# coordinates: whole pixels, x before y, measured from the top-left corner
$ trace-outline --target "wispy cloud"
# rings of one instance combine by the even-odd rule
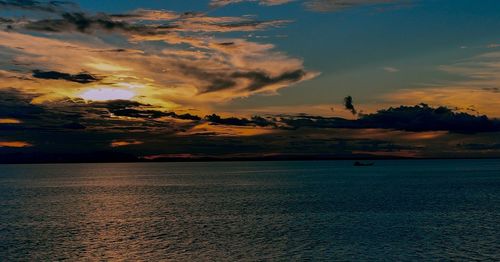
[[[353,8],[361,6],[375,5],[386,4],[392,4],[402,2],[401,0],[308,0],[303,4],[310,10],[320,12],[331,12],[340,11],[346,9]]]
[[[454,64],[440,66],[439,70],[446,72],[450,74],[462,77],[463,79],[459,81],[449,81],[445,83],[441,83],[428,87],[418,87],[403,89],[384,95],[383,98],[391,103],[404,104],[408,105],[422,102],[434,105],[445,105],[451,108],[455,108],[475,114],[485,114],[494,117],[500,117],[499,113],[500,103],[500,93],[497,91],[500,84],[500,78],[498,74],[500,67],[500,52],[491,52],[473,57]]]
[[[400,71],[398,68],[392,67],[383,67],[383,70],[389,73],[396,73]]]
[[[144,143],[142,141],[132,140],[116,140],[111,142],[110,146],[115,148],[116,147],[123,147],[125,146],[140,145]]]
[[[284,4],[296,1],[297,0],[212,0],[210,4],[213,7],[220,7],[232,4],[240,3],[245,2],[257,2],[261,5],[271,6]]]
[[[306,9],[311,11],[322,12],[334,12],[357,7],[362,6],[378,5],[387,4],[394,4],[403,2],[407,2],[407,0],[340,0],[276,0],[212,0],[210,4],[213,7],[221,7],[233,4],[245,2],[257,2],[261,5],[269,6],[280,5],[289,3],[294,2],[302,2]]]

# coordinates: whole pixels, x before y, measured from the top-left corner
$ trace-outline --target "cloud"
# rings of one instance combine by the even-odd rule
[[[257,128],[251,125],[243,125],[236,123],[238,125],[220,124],[215,124],[208,122],[202,122],[190,129],[178,134],[181,136],[188,137],[192,137],[196,136],[200,137],[256,137],[268,134],[273,134],[279,130],[268,128]],[[232,121],[230,119],[226,121]]]
[[[490,52],[470,58],[464,59],[458,63],[440,66],[438,70],[460,77],[461,80],[442,82],[429,87],[417,87],[402,89],[382,96],[381,99],[393,104],[404,104],[409,105],[421,102],[436,106],[446,106],[450,108],[456,108],[467,111],[473,114],[484,114],[493,117],[500,117],[500,92],[497,91],[500,84],[500,76],[498,73],[500,69],[500,52]]]
[[[54,71],[48,71],[34,70],[32,75],[36,78],[42,79],[55,80],[64,80],[78,83],[83,84],[95,82],[100,80],[99,78],[91,74],[83,72],[81,73],[75,74],[71,74]]]
[[[392,4],[404,2],[404,0],[302,0],[303,4],[307,9],[311,11],[322,12],[331,12],[340,11],[346,9],[353,8],[361,6],[378,5],[385,4]],[[295,2],[295,0],[212,0],[210,4],[211,7],[221,7],[232,4],[247,2],[257,2],[261,5],[269,6],[280,5]]]
[[[251,81],[246,88],[247,90],[252,91],[257,91],[267,86],[283,83],[288,83],[286,84],[297,82],[303,79],[308,73],[303,70],[299,69],[294,71],[287,72],[283,72],[283,73],[275,77],[269,75],[264,72],[260,72],[256,71],[252,72],[236,72],[231,74],[231,77],[236,78],[243,78],[247,79]]]
[[[470,143],[468,144],[458,144],[457,147],[468,150],[477,151],[500,151],[500,143],[488,144],[484,144]]]
[[[41,115],[45,113],[44,109],[37,106],[31,104],[30,102],[33,96],[31,95],[24,94],[17,90],[12,88],[10,89],[0,89],[0,118],[7,119],[17,119],[18,121],[29,120]]]
[[[23,122],[19,120],[18,119],[8,118],[0,118],[0,124],[19,124]]]
[[[389,73],[395,73],[401,71],[397,68],[391,67],[384,67],[383,70]]]
[[[87,128],[87,127],[77,122],[72,122],[74,123],[70,123],[62,125],[61,128],[65,129],[78,130],[82,130]]]
[[[353,100],[351,96],[348,96],[344,98],[344,105],[345,109],[350,111],[353,115],[355,115],[357,114],[357,110],[355,108],[353,104]]]
[[[234,156],[238,154],[257,156],[274,153],[278,154],[325,155],[339,157],[350,157],[354,155],[433,156],[444,154],[449,150],[458,155],[455,145],[459,142],[475,143],[487,145],[496,143],[496,137],[500,131],[500,122],[481,116],[476,116],[453,111],[449,109],[422,105],[384,109],[369,115],[362,115],[356,121],[341,118],[303,115],[276,115],[247,117],[225,116],[211,114],[203,118],[187,113],[162,111],[154,106],[132,101],[123,100],[90,102],[69,98],[58,101],[49,101],[42,104],[31,104],[33,96],[13,90],[0,90],[0,118],[14,118],[22,123],[0,125],[2,132],[2,141],[28,141],[37,152],[60,152],[72,152],[79,155],[92,150],[101,150],[109,147],[115,142],[115,148],[136,154],[152,155],[168,153],[177,154],[189,153],[199,155],[226,156]],[[464,147],[459,149],[466,155],[473,151],[487,154],[492,151]],[[12,154],[7,158],[1,154],[17,148],[5,147],[0,152],[1,159],[13,159]],[[139,148],[131,145],[139,145],[135,140],[144,143]],[[18,147],[19,150],[30,150],[24,147]]]
[[[148,104],[154,104],[168,108],[183,106],[188,107],[207,106],[207,102],[223,102],[256,94],[276,94],[278,90],[294,84],[314,78],[319,73],[306,70],[301,59],[293,58],[276,49],[274,45],[254,42],[239,38],[230,38],[207,36],[207,32],[214,33],[239,32],[261,30],[283,25],[289,21],[256,21],[251,16],[233,17],[211,17],[201,13],[178,13],[170,11],[139,10],[125,14],[112,14],[63,13],[60,18],[53,18],[37,20],[33,19],[18,23],[13,30],[0,32],[2,39],[0,47],[16,67],[16,72],[33,71],[32,76],[39,79],[56,79],[79,84],[96,84],[89,89],[114,88],[134,93],[134,98]],[[79,98],[83,92],[71,83],[47,86],[34,82],[24,81],[19,77],[3,84],[4,87],[13,86],[23,91],[36,90],[41,95],[36,101],[52,100],[66,97]],[[112,32],[113,41],[107,43],[101,32]],[[149,52],[128,48],[139,43]],[[32,36],[25,29],[43,32]],[[124,86],[131,82],[138,87],[130,88]],[[158,46],[167,46],[160,50]],[[83,72],[75,74],[65,72]]]
[[[34,146],[19,151],[51,152],[54,160],[70,151],[87,159],[99,160],[105,153],[95,155],[89,152],[104,150],[131,152],[136,155],[175,154],[212,155],[316,154],[352,156],[354,151],[366,154],[420,154],[429,147],[456,148],[457,141],[490,145],[498,133],[498,120],[480,116],[477,111],[488,114],[498,110],[497,58],[493,54],[467,63],[441,68],[450,72],[468,75],[469,82],[443,89],[405,90],[390,98],[394,105],[413,104],[430,99],[433,106],[398,107],[384,110],[352,120],[348,111],[338,110],[344,117],[325,117],[290,113],[309,112],[323,105],[281,107],[279,111],[289,115],[252,111],[242,114],[220,112],[225,102],[255,95],[273,95],[288,87],[316,77],[319,73],[306,68],[302,59],[286,53],[262,38],[246,37],[250,32],[268,30],[270,34],[292,21],[286,20],[261,20],[256,16],[212,16],[214,12],[181,12],[141,9],[126,13],[110,14],[71,10],[71,5],[37,1],[0,1],[9,11],[3,12],[0,21],[7,30],[0,30],[0,118],[1,141],[27,143]],[[400,1],[323,1],[327,10],[334,11],[361,6],[395,3]],[[476,105],[474,113],[464,114],[451,104]],[[292,2],[285,0],[271,1],[252,1],[264,5],[277,5]],[[0,151],[0,159],[9,154],[19,149],[3,147]],[[243,1],[212,1],[220,6]],[[351,99],[347,109],[356,111]],[[325,104],[325,113],[331,115],[330,106]],[[296,1],[303,4],[321,1]],[[438,103],[447,99],[455,103]],[[52,8],[39,8],[45,3]],[[32,157],[43,157],[41,152]],[[235,107],[229,104],[227,112]]]
[[[55,32],[62,32],[75,31],[83,33],[91,33],[97,30],[132,32],[143,34],[151,34],[156,33],[153,28],[144,25],[135,25],[122,21],[114,20],[109,16],[105,14],[101,14],[94,16],[89,16],[84,13],[63,13],[60,19],[46,19],[28,22],[24,27],[27,29],[38,31]]]
[[[127,140],[119,141],[121,140],[116,140],[111,142],[110,146],[115,148],[116,147],[121,147],[135,145],[140,145],[144,143],[142,141],[132,140]]]
[[[0,148],[4,147],[11,148],[19,148],[32,147],[33,145],[27,142],[23,141],[0,141]]]
[[[309,74],[305,71],[301,69],[290,72],[284,72],[276,76],[272,76],[265,72],[261,71],[251,71],[243,72],[239,71],[228,74],[208,74],[204,72],[198,72],[199,74],[204,75],[210,79],[211,79],[211,83],[199,92],[202,94],[220,91],[226,89],[238,88],[242,84],[244,85],[243,90],[249,92],[257,92],[270,86],[277,85],[286,85],[301,81]],[[238,83],[238,79],[243,79],[245,83]],[[194,70],[189,73],[192,74],[196,72]]]
[[[245,2],[257,2],[261,5],[269,6],[285,4],[288,3],[296,1],[294,0],[213,0],[209,3],[211,7],[222,7],[227,5]]]
[[[18,23],[26,29],[45,32],[77,32],[91,34],[101,31],[126,33],[136,35],[143,35],[147,36],[160,35],[165,35],[174,32],[240,32],[264,30],[268,28],[283,26],[291,21],[287,20],[279,20],[261,21],[255,20],[249,17],[212,17],[208,16],[203,13],[189,13],[179,14],[169,11],[162,11],[140,10],[129,14],[120,14],[110,15],[102,13],[95,15],[90,15],[82,12],[62,13],[60,18],[55,19],[53,18]],[[156,22],[158,23],[144,23],[145,21]]]
[[[444,131],[467,134],[487,132],[500,132],[500,121],[490,119],[485,116],[477,116],[462,112],[454,111],[446,107],[431,107],[425,104],[411,106],[401,106],[393,108],[383,109],[371,114],[361,115],[359,119],[352,120],[336,117],[327,117],[303,115],[289,116],[291,115],[278,115],[265,118],[259,117],[255,117],[252,119],[259,119],[262,126],[266,126],[288,130],[296,130],[302,128],[326,128],[333,129],[337,128],[350,129],[388,129],[415,132]],[[244,126],[255,125],[256,121],[251,120],[244,118],[222,118],[217,115],[212,115],[205,118],[210,122],[227,125]],[[415,138],[422,139],[434,138],[436,134],[421,134],[412,136]]]
[[[491,120],[484,116],[476,116],[461,112],[455,112],[449,108],[443,107],[434,108],[424,104],[413,106],[403,106],[381,110],[376,113],[362,116],[359,121],[363,126],[375,128],[386,128],[410,131],[436,131],[443,130],[452,132],[463,133],[492,132],[496,132],[500,131],[500,122]]]
[[[69,7],[76,7],[73,3],[65,1],[48,1],[42,2],[44,1],[28,0],[0,0],[0,9],[13,10],[17,9],[37,11],[47,12],[54,13],[61,12]]]
[[[360,6],[373,5],[388,4],[402,2],[401,0],[307,0],[304,4],[306,8],[312,11],[323,12],[331,12],[340,11],[345,9],[354,8]]]
[[[96,102],[87,102],[81,99],[74,99],[68,98],[36,104],[32,103],[34,95],[24,94],[14,89],[0,89],[0,119],[14,119],[19,122],[14,125],[10,120],[0,126],[1,130],[22,130],[27,133],[43,131],[60,132],[98,132],[109,133],[126,131],[131,132],[143,132],[150,133],[161,132],[165,134],[171,133],[178,129],[182,130],[194,126],[189,122],[202,119],[187,113],[180,114],[151,109],[154,107],[136,102],[119,100]],[[184,122],[176,122],[177,119]],[[167,119],[158,119],[163,117]]]
[[[260,127],[275,126],[274,122],[264,118],[263,117],[255,116],[250,119],[244,118],[231,117],[227,118],[223,118],[220,116],[216,114],[211,114],[213,115],[208,115],[204,118],[208,121],[214,124],[228,125],[237,126],[258,126]]]

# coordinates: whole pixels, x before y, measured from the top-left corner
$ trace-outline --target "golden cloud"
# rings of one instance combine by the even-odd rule
[[[140,145],[144,143],[142,141],[132,140],[123,140],[125,141],[116,140],[111,142],[110,146],[114,148],[117,147],[121,147],[135,145]]]
[[[23,141],[0,141],[0,148],[4,147],[13,148],[19,148],[32,147],[33,145],[27,142]]]

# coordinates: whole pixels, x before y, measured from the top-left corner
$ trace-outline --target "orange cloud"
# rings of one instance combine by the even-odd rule
[[[18,119],[6,118],[0,118],[0,124],[19,124],[23,122],[19,120]]]
[[[485,89],[465,87],[441,87],[437,88],[404,89],[383,96],[383,98],[396,104],[401,104],[410,105],[420,103],[426,103],[432,105],[443,105],[452,108],[456,108],[462,111],[471,111],[472,113],[485,114],[491,117],[500,117],[500,93],[496,93]]]
[[[2,147],[15,148],[19,148],[32,147],[33,145],[27,142],[21,141],[0,141],[0,148]]]
[[[202,135],[225,136],[254,136],[274,133],[279,131],[269,128],[263,128],[251,126],[235,126],[219,125],[207,123],[203,123],[196,126],[185,132],[178,134],[181,135]]]
[[[148,104],[152,104],[169,109],[181,107],[209,108],[215,103],[258,94],[275,94],[281,89],[316,77],[318,73],[305,70],[301,59],[291,57],[277,50],[274,45],[254,42],[242,39],[208,37],[204,34],[178,34],[174,32],[157,35],[143,35],[123,32],[129,41],[142,42],[146,45],[151,41],[163,41],[173,46],[155,53],[137,52],[129,52],[101,42],[95,44],[95,36],[81,35],[74,39],[69,34],[65,40],[51,39],[51,35],[41,35],[35,36],[24,33],[0,31],[0,47],[13,50],[10,59],[20,66],[29,65],[24,70],[28,73],[22,74],[5,71],[0,71],[0,77],[3,81],[0,88],[13,87],[25,93],[37,94],[34,103],[42,103],[59,99],[82,97],[82,84],[63,80],[45,79],[35,79],[31,75],[31,70],[35,69],[56,71],[66,74],[76,74],[84,71],[99,77],[99,81],[85,84],[85,90],[100,88],[115,83],[138,83],[143,87],[134,89],[135,96],[134,100]],[[194,23],[198,25],[183,25],[198,32],[199,20],[210,20],[215,18],[199,17],[195,16],[181,23]],[[202,26],[207,26],[211,22],[204,22]],[[119,88],[128,91],[126,86]]]
[[[381,140],[386,139],[389,137],[393,139],[410,141],[427,140],[435,139],[444,136],[449,133],[446,131],[438,131],[416,132],[402,131],[398,130],[384,129],[366,129],[352,130],[344,129],[346,134],[346,138],[367,139],[379,139]]]
[[[130,140],[120,141],[116,140],[111,142],[110,146],[114,148],[116,147],[120,147],[134,145],[140,145],[144,143],[141,141],[134,140]]]
[[[431,87],[411,88],[400,90],[381,96],[389,104],[398,104],[413,105],[419,103],[424,103],[436,106],[441,105],[475,114],[484,114],[493,117],[500,117],[500,94],[499,90],[500,82],[500,52],[491,52],[468,59],[456,64],[451,65],[441,66],[440,70],[448,73],[465,77],[465,80],[435,85]]]

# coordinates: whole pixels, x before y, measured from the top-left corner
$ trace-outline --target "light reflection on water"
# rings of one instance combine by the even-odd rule
[[[105,164],[0,166],[0,261],[21,260],[224,260],[297,260],[312,259],[335,260],[424,260],[435,259],[468,260],[479,259],[494,260],[499,253],[500,209],[500,164],[498,160],[454,161],[380,161],[373,167],[353,167],[350,161],[292,162],[171,163],[143,164]]]

